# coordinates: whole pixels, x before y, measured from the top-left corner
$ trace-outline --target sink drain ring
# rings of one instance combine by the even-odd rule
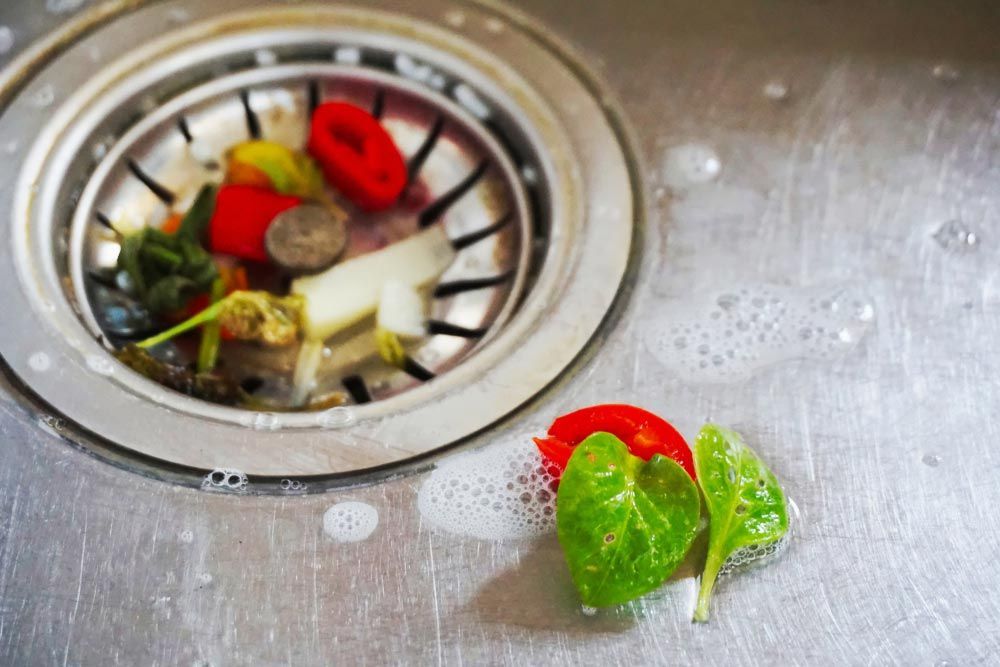
[[[452,3],[429,1],[416,10],[388,0],[363,9],[323,5],[246,11],[239,0],[224,0],[205,7],[182,1],[155,4],[124,15],[75,43],[31,79],[0,118],[0,146],[22,136],[36,136],[16,182],[0,191],[0,205],[11,217],[0,228],[0,246],[14,251],[0,266],[0,308],[21,318],[0,334],[0,353],[13,372],[46,402],[84,428],[134,452],[190,468],[232,467],[256,475],[281,477],[337,474],[383,466],[429,452],[478,432],[518,408],[559,376],[592,337],[616,297],[629,260],[635,212],[627,160],[605,110],[582,80],[533,37],[481,6],[460,6],[464,24],[462,35],[438,25],[458,11]],[[353,49],[364,63],[394,68],[406,85],[438,90],[438,74],[453,102],[475,117],[485,108],[497,112],[480,119],[524,172],[543,222],[534,248],[538,269],[506,325],[468,359],[434,381],[383,401],[318,415],[253,413],[203,404],[160,388],[116,364],[86,328],[66,259],[72,245],[64,235],[94,161],[84,156],[110,128],[78,123],[128,90],[136,109],[152,98],[153,107],[196,86],[187,76],[201,65],[214,78],[231,72],[210,72],[222,60],[262,73],[253,55],[263,48],[299,64],[334,59],[338,49]],[[127,53],[79,85],[81,64],[106,42]],[[411,66],[385,62],[388,54],[405,54]],[[184,11],[191,23],[162,33]],[[53,113],[38,111],[48,95],[54,98]],[[182,91],[164,91],[164,83],[176,84]],[[492,54],[476,44],[490,42]]]

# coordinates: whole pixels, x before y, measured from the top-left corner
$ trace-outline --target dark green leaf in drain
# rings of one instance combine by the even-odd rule
[[[674,572],[687,553],[694,539],[700,515],[699,493],[690,476],[673,460],[657,454],[648,462],[631,455],[623,442],[609,433],[595,433],[581,443],[570,458],[559,485],[557,520],[558,535],[573,579],[586,606],[601,607],[625,603],[657,588]]]
[[[202,226],[214,197],[210,189],[203,189],[192,210],[185,218],[177,234],[168,234],[158,229],[146,227],[123,238],[117,265],[129,275],[144,306],[154,315],[181,309],[191,297],[209,290],[218,273],[216,266],[210,254],[202,247],[197,238],[203,231]]]
[[[694,620],[707,621],[709,614],[709,603],[713,587],[720,570],[728,558],[745,549],[758,549],[779,542],[787,532],[788,520],[785,496],[776,478],[755,453],[747,446],[736,432],[709,423],[700,431],[694,450],[694,458],[698,481],[703,493],[710,517],[710,534],[709,547]]]

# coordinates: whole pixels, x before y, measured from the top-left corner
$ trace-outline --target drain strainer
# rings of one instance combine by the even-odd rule
[[[0,306],[5,314],[0,350],[9,368],[42,399],[82,427],[122,447],[173,464],[200,469],[226,467],[264,476],[326,475],[382,466],[436,449],[473,434],[513,411],[558,377],[592,337],[619,290],[631,249],[634,209],[626,156],[592,85],[526,23],[480,6],[430,1],[416,8],[387,1],[356,8],[325,4],[248,9],[248,2],[225,0],[216,3],[162,2],[113,16],[86,34],[87,15],[67,30],[81,32],[58,56],[65,34],[8,71],[8,86],[30,74],[0,118],[0,144],[21,150],[22,170],[2,185],[0,204],[10,217],[0,229],[0,245],[9,250],[0,264]],[[229,147],[255,137],[301,148],[312,109],[325,101],[341,101],[372,110],[408,159],[409,194],[376,222],[388,241],[440,224],[455,251],[454,260],[433,288],[428,336],[401,371],[382,363],[373,348],[370,322],[327,339],[314,393],[344,405],[310,412],[266,412],[221,406],[172,391],[119,364],[111,351],[142,334],[112,269],[128,226],[156,225],[192,200],[202,184],[218,179],[218,164]],[[226,366],[272,397],[285,397],[296,353],[242,345],[227,352]],[[179,346],[169,352],[182,364],[190,353]]]

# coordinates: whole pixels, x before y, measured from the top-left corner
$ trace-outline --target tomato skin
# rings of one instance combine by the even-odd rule
[[[632,454],[648,461],[656,453],[672,459],[682,466],[692,479],[696,478],[692,453],[682,435],[668,422],[654,414],[634,406],[622,404],[604,404],[581,409],[558,418],[549,429],[547,438],[534,440],[548,463],[560,472],[564,469],[574,448],[593,433],[606,432],[616,436],[626,444]]]

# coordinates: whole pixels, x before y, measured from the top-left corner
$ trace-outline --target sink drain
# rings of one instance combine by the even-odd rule
[[[547,41],[490,8],[431,1],[418,9],[389,0],[357,8],[326,4],[255,10],[237,0],[159,3],[110,17],[59,53],[36,57],[26,81],[0,117],[0,146],[37,138],[23,149],[20,173],[1,186],[0,205],[10,216],[0,228],[0,242],[8,251],[0,266],[0,305],[9,316],[0,336],[0,353],[11,370],[40,398],[89,431],[133,452],[198,470],[227,467],[262,476],[329,475],[382,466],[431,451],[477,432],[513,411],[558,377],[593,335],[617,295],[628,261],[633,231],[633,198],[626,157],[606,112],[584,80]],[[372,110],[407,158],[410,188],[419,192],[385,214],[385,230],[443,225],[457,257],[433,289],[429,334],[401,372],[379,361],[369,326],[327,339],[315,392],[343,406],[311,412],[257,412],[209,403],[168,390],[116,362],[110,351],[144,334],[112,270],[127,227],[158,224],[208,181],[218,180],[218,165],[227,148],[253,137],[301,147],[312,108],[325,101],[343,101]],[[226,366],[239,369],[239,379],[278,396],[286,392],[296,353],[237,346]],[[461,33],[455,31],[455,12],[462,12]],[[103,57],[110,44],[121,57]],[[178,364],[189,360],[176,348]]]

